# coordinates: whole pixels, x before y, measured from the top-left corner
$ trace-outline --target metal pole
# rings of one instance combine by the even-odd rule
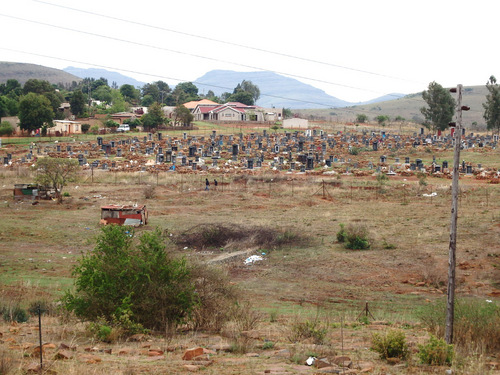
[[[453,173],[452,180],[452,200],[451,215],[450,232],[449,255],[448,286],[447,284],[447,305],[445,331],[445,341],[450,345],[453,341],[454,306],[455,290],[455,279],[456,257],[457,224],[458,212],[459,173],[460,150],[462,127],[462,86],[460,83],[457,87],[458,98],[457,101],[457,119],[454,137],[455,141]]]
[[[41,307],[39,304],[37,309],[38,311],[39,329],[39,335],[40,361],[40,368],[42,371],[43,365],[43,354],[42,339],[41,320]]]

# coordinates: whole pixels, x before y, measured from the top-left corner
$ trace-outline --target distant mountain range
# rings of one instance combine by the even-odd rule
[[[240,72],[225,70],[212,70],[196,80],[195,84],[199,89],[201,93],[211,90],[218,96],[224,92],[232,92],[235,87],[244,80],[250,81],[259,87],[261,94],[260,98],[256,104],[262,107],[269,108],[275,107],[282,108],[299,108],[303,109],[316,108],[331,108],[344,107],[379,102],[379,101],[396,99],[405,96],[402,94],[390,94],[381,98],[374,99],[367,102],[357,103],[348,102],[327,94],[322,90],[289,77],[284,76],[276,73],[263,71],[257,72]]]
[[[353,103],[336,98],[313,86],[276,73],[263,71],[257,72],[239,72],[227,70],[214,70],[207,73],[193,82],[198,88],[201,95],[211,90],[218,96],[225,92],[232,92],[236,86],[244,80],[250,81],[259,87],[261,96],[256,104],[262,107],[269,108],[275,107],[280,108],[306,109],[321,108],[342,108],[356,105],[371,104],[401,98],[404,94],[390,94],[364,102]],[[86,69],[71,66],[61,70],[33,64],[6,62],[0,62],[0,84],[10,79],[17,79],[22,85],[29,79],[33,78],[46,80],[54,84],[69,85],[74,81],[78,82],[87,77],[98,79],[102,77],[108,80],[110,87],[114,82],[118,87],[124,84],[129,84],[135,87],[143,87],[145,83],[117,72],[94,68]]]

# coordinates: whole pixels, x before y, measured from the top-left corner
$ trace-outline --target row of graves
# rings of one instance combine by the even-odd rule
[[[367,175],[377,172],[406,175],[418,172],[424,172],[449,176],[451,171],[448,161],[437,162],[434,156],[431,165],[424,165],[421,159],[395,157],[390,159],[379,153],[402,154],[405,150],[410,154],[410,149],[424,149],[437,152],[453,149],[455,140],[452,132],[446,135],[426,135],[423,128],[419,132],[409,136],[396,135],[381,131],[373,132],[328,134],[321,130],[310,129],[303,132],[270,133],[265,130],[258,133],[231,135],[218,134],[214,130],[210,136],[196,136],[185,133],[180,137],[165,136],[160,132],[140,137],[134,137],[111,140],[97,137],[95,142],[63,143],[48,145],[31,144],[27,153],[14,157],[9,152],[0,159],[5,166],[33,163],[37,157],[76,158],[83,169],[94,168],[117,171],[175,171],[179,173],[192,173],[197,171],[224,172],[245,172],[263,170],[310,173],[352,173],[358,175]],[[461,150],[479,148],[496,149],[499,141],[499,135],[476,135],[472,133],[466,135],[464,128],[461,139]],[[462,173],[498,177],[498,171],[463,161],[460,169]],[[378,152],[374,154],[363,152],[357,157],[358,152],[367,150]],[[380,155],[377,160],[373,160],[373,155]],[[371,156],[371,160],[367,160],[367,155]]]

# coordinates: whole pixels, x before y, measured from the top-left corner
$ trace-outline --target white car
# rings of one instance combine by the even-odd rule
[[[130,131],[130,126],[125,124],[118,126],[117,132],[126,132]]]

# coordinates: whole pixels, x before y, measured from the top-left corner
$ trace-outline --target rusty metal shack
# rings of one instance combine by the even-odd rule
[[[14,200],[18,201],[23,200],[30,200],[49,199],[53,198],[54,194],[52,190],[40,185],[36,184],[15,184],[13,191],[14,196]]]
[[[101,207],[101,224],[107,225],[108,224],[127,225],[136,226],[145,225],[147,224],[148,216],[147,210],[145,205],[107,205]]]

